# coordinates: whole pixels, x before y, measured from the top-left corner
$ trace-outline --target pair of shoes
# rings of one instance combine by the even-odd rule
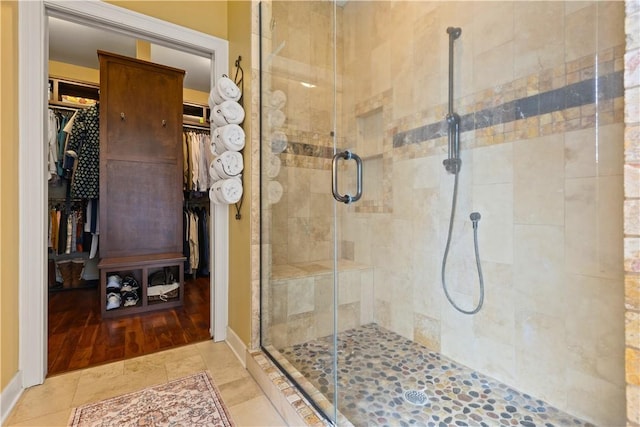
[[[123,283],[122,279],[119,275],[115,274],[110,276],[107,279],[106,291],[107,293],[116,292],[120,292]]]
[[[121,298],[120,294],[113,292],[112,292],[107,295],[107,301],[106,310],[110,310],[115,309],[120,307],[121,303]]]
[[[131,291],[125,291],[121,293],[121,298],[124,299],[124,304],[123,304],[125,307],[134,306],[138,303],[139,299],[137,291],[133,290]]]
[[[137,280],[131,275],[126,275],[122,281],[122,284],[121,293],[136,291],[139,289],[139,284]]]

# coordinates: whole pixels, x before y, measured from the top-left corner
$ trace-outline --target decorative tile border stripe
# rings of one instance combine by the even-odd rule
[[[474,130],[479,138],[503,134],[504,138],[494,137],[494,142],[507,142],[515,139],[528,138],[593,126],[597,112],[601,113],[600,120],[601,124],[608,124],[619,121],[617,111],[622,109],[619,101],[623,96],[623,71],[617,71],[607,75],[578,82],[559,88],[528,96],[474,112],[461,115],[461,130],[463,134]],[[287,166],[305,167],[325,169],[331,166],[325,161],[333,157],[333,147],[295,141],[289,141],[282,157],[283,164]],[[438,145],[436,140],[447,136],[447,122],[443,119],[405,131],[391,132],[394,149],[431,141]],[[299,163],[305,158],[312,162]],[[302,135],[296,135],[304,139],[308,139]],[[477,143],[483,146],[482,140]],[[519,132],[526,128],[527,132]]]
[[[330,159],[333,157],[333,148],[331,147],[317,145],[305,143],[301,142],[289,141],[285,150],[284,153],[298,155],[307,156]]]
[[[622,97],[624,92],[623,83],[623,72],[619,71],[601,77],[585,80],[556,89],[501,104],[495,107],[487,108],[461,116],[461,132],[465,132],[482,129],[519,120],[527,119],[576,107],[580,107],[604,101]],[[442,120],[402,132],[396,133],[393,137],[393,144],[394,148],[447,136],[447,130],[446,122]]]

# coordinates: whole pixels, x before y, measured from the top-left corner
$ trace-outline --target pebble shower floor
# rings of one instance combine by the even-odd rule
[[[356,426],[398,425],[403,426],[545,426],[593,426],[524,393],[519,392],[496,380],[474,371],[399,335],[373,324],[369,324],[338,334],[339,411]],[[331,336],[282,349],[281,354],[332,402],[333,396],[331,346]]]

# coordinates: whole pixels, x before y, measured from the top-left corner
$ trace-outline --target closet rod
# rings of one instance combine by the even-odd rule
[[[210,129],[208,126],[204,125],[199,125],[183,124],[183,128],[187,128],[199,130],[204,131],[209,131]]]
[[[50,109],[59,110],[63,110],[75,112],[81,109],[85,107],[71,107],[56,105],[50,105],[48,106]]]

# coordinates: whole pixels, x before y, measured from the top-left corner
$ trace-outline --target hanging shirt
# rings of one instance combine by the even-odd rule
[[[190,216],[188,211],[184,209],[183,214],[183,254],[186,258],[184,266],[184,272],[187,274],[191,274],[190,251],[190,234],[189,230],[190,224]]]
[[[199,170],[198,177],[198,186],[197,190],[201,192],[206,192],[209,188],[209,165],[208,160],[210,156],[206,155],[211,151],[209,147],[210,144],[206,143],[206,139],[204,134],[195,134],[195,137],[199,146],[200,158]]]
[[[74,120],[71,134],[67,146],[67,151],[74,151],[77,155],[77,165],[73,177],[71,189],[71,196],[74,198],[93,199],[99,197],[99,106],[97,104],[86,109],[78,111]]]
[[[191,156],[191,181],[192,185],[191,188],[196,191],[198,191],[198,183],[200,160],[200,145],[195,133],[189,132],[188,134],[189,148]]]
[[[48,113],[48,139],[47,143],[48,149],[48,174],[49,172],[48,180],[51,181],[58,177],[58,173],[57,169],[58,163],[58,148],[57,143],[58,129],[60,125],[60,121],[53,110],[49,108]]]
[[[68,137],[71,131],[71,126],[74,118],[77,113],[76,111],[70,119],[68,116],[63,115],[60,121],[60,124],[57,136],[57,172],[60,177],[64,177],[63,163],[64,157],[64,153]]]
[[[190,176],[191,172],[190,165],[190,157],[188,144],[187,139],[187,133],[183,132],[182,136],[183,150],[183,190],[187,191],[191,191],[190,184]]]
[[[203,145],[206,157],[205,165],[206,173],[206,178],[207,182],[206,187],[203,191],[207,192],[213,185],[214,181],[209,172],[209,166],[215,158],[215,156],[211,150],[211,138],[209,134],[203,134],[202,137],[204,141]]]
[[[199,268],[198,273],[203,276],[209,276],[209,244],[208,233],[207,216],[207,212],[204,208],[198,211],[199,223]]]
[[[198,217],[192,211],[188,214],[190,218],[189,231],[190,257],[192,273],[193,271],[194,275],[198,268],[199,262],[198,230]]]

